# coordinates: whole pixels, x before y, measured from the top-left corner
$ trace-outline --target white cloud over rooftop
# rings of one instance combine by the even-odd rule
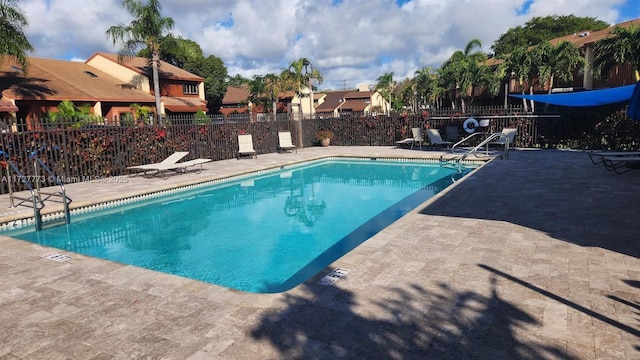
[[[401,80],[412,75],[416,70],[424,66],[437,67],[456,50],[462,49],[471,38],[481,39],[485,52],[489,50],[494,41],[511,27],[522,25],[534,16],[563,15],[589,16],[612,24],[640,17],[640,7],[635,0],[494,0],[475,1],[455,0],[414,0],[410,1],[364,0],[323,1],[311,0],[163,0],[163,15],[172,17],[175,22],[174,33],[199,43],[206,55],[215,55],[224,61],[230,75],[240,74],[246,77],[280,71],[291,61],[301,57],[309,58],[322,71],[325,81],[321,88],[353,88],[359,84],[372,82],[383,73],[394,72],[394,79]],[[97,51],[117,51],[104,33],[112,25],[129,23],[131,19],[118,0],[21,0],[19,6],[25,11],[30,23],[27,34],[36,51],[33,56],[64,59],[87,58]]]

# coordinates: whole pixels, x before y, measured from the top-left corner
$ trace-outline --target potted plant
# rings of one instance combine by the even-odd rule
[[[323,146],[329,146],[331,138],[332,139],[334,135],[334,133],[330,130],[321,130],[316,134],[315,139]]]

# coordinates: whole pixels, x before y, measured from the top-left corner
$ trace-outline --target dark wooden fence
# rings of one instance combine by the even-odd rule
[[[277,121],[218,121],[205,124],[188,124],[188,119],[182,119],[183,124],[160,127],[134,127],[94,126],[79,128],[62,126],[33,131],[17,132],[4,131],[0,137],[0,159],[13,161],[24,175],[35,176],[46,186],[52,184],[45,174],[33,174],[31,156],[39,156],[66,183],[90,180],[126,174],[129,166],[161,161],[175,151],[189,151],[187,159],[198,158],[208,158],[218,160],[235,158],[237,149],[237,135],[243,133],[252,134],[256,151],[260,154],[276,152],[278,147],[277,131],[284,130],[290,131],[295,145],[305,147],[316,145],[315,134],[322,129],[332,130],[335,134],[331,144],[342,146],[393,146],[397,141],[410,136],[412,127],[428,127],[440,129],[444,138],[445,127],[457,127],[460,137],[467,135],[461,126],[470,116],[479,119],[490,119],[489,131],[495,132],[507,127],[515,127],[519,130],[514,144],[518,147],[531,147],[602,148],[603,139],[598,126],[622,111],[621,107],[600,107],[596,109],[578,109],[530,114],[519,108],[486,108],[472,109],[463,115],[450,110],[434,111],[417,115],[370,116],[359,113],[343,113],[339,118],[294,120],[279,117]],[[3,172],[1,192],[6,192],[6,181],[13,181]],[[638,133],[629,133],[630,142]],[[15,184],[15,189],[21,189],[20,184]]]

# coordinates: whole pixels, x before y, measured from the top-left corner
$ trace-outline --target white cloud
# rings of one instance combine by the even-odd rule
[[[634,0],[532,0],[526,13],[521,12],[526,0],[412,0],[399,9],[392,0],[345,0],[335,7],[331,1],[301,0],[216,0],[163,0],[163,15],[172,17],[175,22],[174,33],[199,43],[206,55],[216,55],[224,61],[230,75],[252,76],[279,72],[293,60],[303,57],[309,58],[322,72],[325,80],[321,88],[350,88],[372,82],[385,72],[393,72],[396,81],[412,76],[416,70],[425,66],[437,67],[455,51],[463,48],[470,39],[479,38],[483,44],[483,50],[488,51],[495,40],[511,27],[522,25],[534,16],[563,15],[589,16],[611,23],[640,17],[640,10]],[[132,20],[118,0],[24,0],[18,4],[25,11],[30,23],[27,33],[36,51],[34,56],[67,59],[87,58],[96,51],[117,51],[105,34],[109,26],[128,23]],[[620,13],[619,9],[625,4],[636,13]]]

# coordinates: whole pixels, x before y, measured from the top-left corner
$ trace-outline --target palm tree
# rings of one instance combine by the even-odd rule
[[[375,89],[377,91],[385,98],[389,98],[389,107],[387,110],[387,114],[390,115],[392,103],[392,97],[393,91],[397,85],[393,78],[394,72],[389,72],[391,73],[386,73],[382,75],[376,79],[377,83]]]
[[[28,60],[25,52],[34,51],[24,32],[24,28],[28,26],[28,22],[22,11],[17,4],[17,0],[0,0],[0,56],[6,55],[15,59],[21,66],[26,73],[28,65]]]
[[[110,27],[106,32],[107,36],[113,39],[113,45],[121,44],[122,48],[118,51],[118,61],[123,62],[135,55],[138,48],[145,47],[149,50],[151,55],[149,59],[152,67],[152,73],[157,116],[158,118],[157,123],[161,125],[160,108],[161,110],[160,91],[158,69],[160,61],[159,53],[163,42],[175,40],[169,31],[173,28],[174,22],[172,18],[168,17],[162,17],[160,12],[162,7],[158,0],[150,0],[146,3],[136,0],[123,0],[123,5],[134,18],[129,25],[122,24]]]
[[[282,87],[282,83],[280,77],[274,74],[268,74],[264,76],[264,89],[265,93],[271,102],[272,107],[272,111],[273,121],[277,121],[277,105],[279,98],[279,93]]]
[[[584,59],[581,55],[579,50],[573,43],[566,41],[561,41],[555,47],[548,42],[543,43],[537,46],[532,52],[534,62],[534,66],[536,66],[540,83],[548,85],[548,91],[550,94],[555,84],[555,80],[559,79],[566,82],[574,79],[574,70],[580,65],[584,64]]]
[[[533,54],[525,47],[515,47],[511,54],[498,57],[504,60],[504,64],[505,74],[511,79],[515,79],[517,82],[522,93],[525,94],[525,82],[529,87],[531,93],[533,88],[531,85],[532,81],[533,67]],[[528,107],[526,99],[523,99],[524,110],[528,112]]]
[[[452,106],[455,107],[456,99],[460,99],[462,110],[465,111],[465,99],[470,97],[473,98],[473,92],[477,86],[482,85],[484,76],[483,73],[486,72],[486,65],[479,65],[486,60],[486,55],[479,51],[473,51],[477,48],[479,48],[483,45],[479,39],[473,39],[468,42],[463,50],[454,52],[451,56],[442,66],[442,75],[451,94],[452,102]],[[470,90],[472,95],[467,95]]]
[[[596,57],[594,61],[594,67],[599,70],[601,77],[606,77],[611,69],[615,66],[629,61],[633,66],[635,74],[636,80],[640,80],[640,25],[631,25],[628,27],[615,27],[611,32],[611,36],[598,41],[595,45],[594,50]]]
[[[314,87],[313,82],[322,83],[323,77],[319,70],[313,67],[313,65],[309,59],[305,58],[301,58],[292,62],[287,69],[283,71],[281,75],[283,86],[288,89],[294,90],[300,98],[310,97],[310,116],[313,116],[313,93]]]
[[[414,72],[413,85],[414,83],[417,98],[416,100],[418,106],[425,105],[432,98],[433,84],[436,80],[436,75],[434,71],[431,67],[424,67]]]

